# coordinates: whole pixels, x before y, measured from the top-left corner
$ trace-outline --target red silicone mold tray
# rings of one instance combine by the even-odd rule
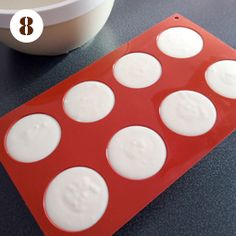
[[[111,235],[123,225],[200,160],[225,138],[236,129],[236,100],[225,98],[217,94],[208,87],[204,77],[205,71],[212,63],[224,59],[231,59],[236,60],[235,50],[226,45],[201,28],[180,15],[175,14],[103,58],[67,79],[56,86],[9,113],[0,119],[0,157],[2,163],[45,235]],[[44,193],[51,180],[62,171],[75,166],[86,166],[95,170],[103,176],[109,188],[109,203],[105,213],[98,223],[85,231],[73,233],[64,232],[53,225],[48,219],[44,211],[43,204]],[[122,128],[133,125],[140,125],[149,127],[158,133],[166,143],[167,151],[167,160],[162,170],[152,177],[141,181],[133,181],[123,178],[114,172],[108,163],[106,156],[107,145],[112,136]],[[12,124],[28,114],[41,113],[50,115],[58,121],[62,129],[62,135],[60,143],[56,150],[46,159],[30,164],[19,163],[8,156],[4,146],[5,135]],[[166,96],[177,90],[193,90],[201,93],[209,98],[215,105],[217,112],[217,120],[215,126],[206,134],[195,137],[187,137],[176,134],[167,128],[160,119],[158,110],[161,103]],[[70,88],[80,82],[91,80],[101,81],[109,86],[115,94],[116,102],[114,109],[106,118],[94,123],[78,123],[69,118],[63,110],[62,101],[65,94]],[[158,82],[146,89],[131,89],[123,86],[115,80],[112,71],[114,63],[121,57],[132,52],[146,52],[157,58],[162,65],[163,74]],[[177,59],[166,56],[156,46],[156,36],[166,29],[174,26],[181,26],[191,28],[200,34],[204,41],[204,48],[198,55],[188,59]]]

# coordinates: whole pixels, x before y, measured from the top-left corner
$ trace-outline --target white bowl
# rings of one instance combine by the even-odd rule
[[[21,43],[13,37],[10,31],[10,21],[12,17],[17,10],[15,9],[6,9],[7,5],[11,6],[14,4],[9,0],[0,0],[0,42],[1,42],[10,47],[24,53],[38,55],[57,55],[64,54],[72,50],[81,46],[93,38],[102,28],[106,22],[111,12],[115,0],[50,0],[44,1],[44,6],[42,0],[37,1],[33,0],[28,0],[24,1],[27,7],[36,10],[42,17],[44,24],[44,31],[38,40],[30,44]],[[13,6],[19,7],[18,4]],[[37,8],[32,7],[37,5]]]

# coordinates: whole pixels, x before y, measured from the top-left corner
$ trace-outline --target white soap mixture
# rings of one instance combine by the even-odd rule
[[[214,125],[216,121],[217,115],[215,107],[211,101],[208,98],[201,94],[193,91],[178,91],[171,94],[165,98],[161,105],[159,110],[160,114],[162,120],[168,128],[178,134],[186,136],[196,136],[204,134],[210,130],[211,130]]]
[[[236,99],[236,61],[234,60],[223,60],[215,63],[210,66],[207,70],[205,76],[207,83],[211,89],[215,91],[217,93],[225,97],[233,99]]]
[[[119,59],[115,65],[114,64],[113,71],[114,75],[117,81],[123,85],[130,88],[144,88],[152,85],[160,79],[162,73],[162,69],[161,65],[158,60],[154,57],[148,54],[144,53],[133,53],[126,55]]]
[[[120,175],[126,178],[134,180],[140,180],[148,178],[154,175],[161,170],[166,160],[167,153],[165,144],[162,139],[157,133],[150,129],[142,126],[131,126],[121,130],[114,135],[111,140],[108,146],[107,151],[107,155],[108,161],[112,168]]]
[[[196,32],[190,29],[183,27],[174,27],[166,30],[160,34],[157,38],[157,44],[159,49],[165,54],[171,57],[178,58],[189,58],[194,56],[201,52],[201,51],[203,47],[203,40],[201,36]]]
[[[98,121],[106,117],[112,110],[114,106],[115,102],[115,97],[111,89],[106,85],[100,82],[92,81],[87,82],[83,82],[77,85],[70,89],[67,93],[64,98],[63,105],[65,111],[68,116],[76,121],[85,123]]]
[[[0,0],[0,9],[28,9],[40,7],[45,6],[47,6],[56,3],[64,1],[62,0]]]
[[[108,204],[109,195],[107,186],[103,178],[94,170],[84,167],[74,167],[64,171],[55,177],[49,185],[46,191],[44,199],[44,207],[47,215],[54,225],[55,224],[60,229],[71,232],[81,231],[89,228],[95,224],[103,216]]]
[[[9,131],[6,137],[6,149],[9,155],[14,159],[20,162],[29,163],[35,162],[43,159],[50,155],[54,151],[58,145],[60,141],[61,135],[61,129],[58,123],[55,119],[50,116],[43,114],[34,114],[25,117],[16,122],[13,126]]]

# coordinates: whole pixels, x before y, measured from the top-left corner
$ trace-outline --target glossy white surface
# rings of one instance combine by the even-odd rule
[[[29,163],[38,161],[43,159],[50,155],[54,151],[58,145],[60,141],[61,135],[61,130],[60,126],[56,120],[50,116],[43,114],[34,114],[25,117],[16,122],[11,128],[8,133],[6,137],[6,149],[9,155],[14,159],[20,162]]]
[[[132,88],[144,88],[152,85],[157,82],[160,78],[162,73],[162,68],[160,62],[154,57],[148,54],[144,53],[132,53],[127,55],[126,55],[119,59],[114,66],[113,71],[115,77],[118,82],[127,87]]]
[[[171,57],[178,58],[189,58],[195,56],[200,53],[203,48],[203,40],[201,36],[196,32],[188,28],[182,27],[174,27],[166,30],[161,33],[157,38],[157,45],[160,50],[165,54]]]
[[[217,115],[215,107],[209,99],[203,95],[194,91],[188,91],[182,90],[184,91],[178,91],[171,94],[165,98],[160,107],[159,110],[161,118],[164,123],[169,129],[178,134],[186,136],[196,136],[204,134],[208,132],[214,125],[216,121]]]
[[[166,158],[166,148],[165,144],[162,139],[157,133],[150,129],[142,126],[131,126],[121,130],[114,135],[110,141],[107,150],[107,155],[108,161],[112,168],[120,175],[126,178],[134,180],[140,180],[148,178],[154,175],[161,170],[165,162]]]
[[[81,231],[89,228],[96,224],[103,215],[108,205],[109,195],[107,186],[103,178],[94,170],[84,167],[75,167],[66,170],[56,176],[49,185],[46,191],[44,199],[44,207],[47,215],[53,224],[55,224],[60,229],[71,232]]]
[[[64,98],[63,102],[63,106],[65,111],[68,116],[76,121],[85,123],[94,122],[102,119],[106,117],[112,110],[115,103],[115,97],[111,89],[106,85],[100,82],[94,81],[89,81],[87,82],[83,82],[75,86],[68,91]]]
[[[210,66],[207,70],[205,76],[207,83],[211,89],[220,95],[225,97],[227,98],[236,99],[236,61],[232,60],[223,60],[215,63]]]

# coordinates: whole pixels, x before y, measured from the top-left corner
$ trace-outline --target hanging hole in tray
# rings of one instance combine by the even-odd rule
[[[181,18],[179,16],[175,16],[174,19],[175,20],[179,20]]]

